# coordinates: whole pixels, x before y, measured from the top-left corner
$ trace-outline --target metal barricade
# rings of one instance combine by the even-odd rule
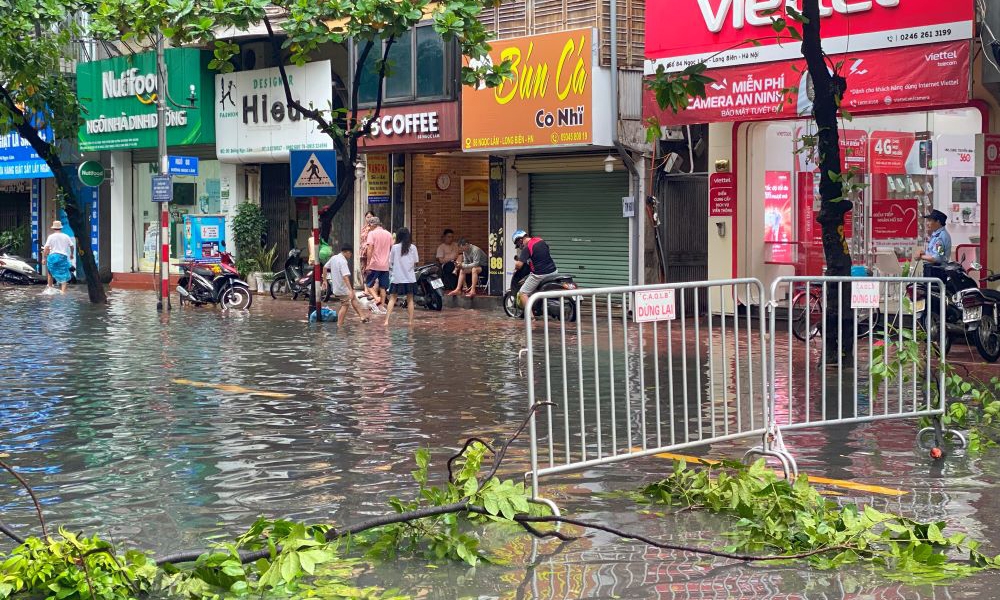
[[[769,414],[773,416],[770,450],[783,455],[797,473],[794,460],[781,441],[780,432],[826,425],[857,423],[900,418],[940,417],[945,412],[944,357],[937,349],[945,348],[945,303],[931,298],[945,299],[944,283],[932,278],[868,277],[781,277],[771,286],[769,362],[770,398]],[[943,434],[938,418],[934,428],[921,430],[918,438],[932,432],[938,445]],[[787,322],[779,325],[780,315],[785,315]],[[787,300],[786,312],[778,305]]]
[[[530,422],[532,494],[536,500],[557,508],[538,494],[538,478],[690,447],[765,434],[768,430],[766,318],[761,308],[739,303],[737,298],[764,297],[764,287],[758,279],[736,279],[722,281],[540,292],[531,296],[525,307],[529,407],[537,407]],[[755,452],[770,454],[767,441]]]

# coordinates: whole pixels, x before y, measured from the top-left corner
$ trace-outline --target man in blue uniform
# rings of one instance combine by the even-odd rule
[[[951,261],[952,241],[950,235],[945,227],[947,220],[946,214],[938,210],[933,210],[928,214],[924,216],[928,237],[926,246],[923,252],[913,257],[917,260],[923,260],[929,263],[939,265]]]

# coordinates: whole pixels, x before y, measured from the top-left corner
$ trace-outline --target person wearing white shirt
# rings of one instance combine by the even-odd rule
[[[353,308],[363,323],[369,322],[368,318],[363,315],[351,282],[351,274],[349,264],[353,254],[353,246],[346,242],[342,244],[340,253],[334,254],[326,264],[325,269],[330,281],[332,294],[340,303],[337,313],[338,325],[345,322],[349,306]]]
[[[417,249],[412,243],[409,228],[402,227],[396,233],[397,243],[392,246],[389,255],[389,266],[391,281],[389,289],[390,298],[387,305],[387,312],[384,325],[388,325],[390,317],[397,302],[398,296],[405,296],[407,300],[407,307],[410,325],[413,324],[415,306],[414,295],[418,290],[416,282],[415,268],[419,259]]]
[[[60,285],[60,293],[65,294],[71,275],[71,267],[74,254],[73,250],[74,246],[73,241],[68,235],[62,232],[63,226],[60,220],[54,220],[50,228],[52,232],[48,237],[43,247],[42,259],[46,264],[50,280],[50,288],[52,279]]]

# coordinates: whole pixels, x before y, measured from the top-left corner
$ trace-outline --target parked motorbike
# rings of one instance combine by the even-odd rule
[[[231,256],[227,253],[222,253],[222,262],[217,264],[187,263],[181,265],[182,275],[176,287],[182,306],[186,301],[196,305],[217,304],[225,308],[241,310],[250,308],[253,297],[248,284],[240,278]]]
[[[9,253],[10,247],[5,245],[0,251],[0,281],[18,285],[22,285],[43,284],[47,282],[47,278],[40,273],[28,262],[24,259],[18,256]]]
[[[273,299],[277,299],[290,293],[293,300],[297,300],[300,296],[306,299],[310,298],[314,277],[312,269],[308,269],[299,249],[293,248],[289,252],[284,265],[282,273],[278,274],[270,286],[270,294]],[[323,302],[327,301],[333,296],[328,285],[324,285]]]
[[[415,270],[418,293],[414,294],[414,300],[416,305],[435,311],[441,311],[443,306],[443,299],[441,290],[444,286],[441,276],[441,267],[436,263],[430,264],[418,267]]]
[[[524,309],[519,297],[520,290],[530,271],[529,265],[524,265],[513,274],[511,288],[503,295],[503,307],[506,314],[514,318],[522,318],[524,314]],[[576,302],[569,298],[550,298],[544,302],[537,302],[532,306],[534,316],[541,317],[544,313],[543,307],[547,304],[548,314],[551,319],[558,320],[564,316],[567,322],[574,322],[576,318]],[[573,290],[578,288],[571,275],[558,273],[544,277],[537,290],[538,292],[551,291]]]
[[[1000,331],[997,326],[1000,313],[1000,292],[989,289],[981,289],[978,282],[967,274],[960,263],[946,263],[942,265],[924,265],[924,276],[941,279],[944,283],[944,298],[936,288],[931,288],[928,299],[928,285],[910,284],[911,299],[917,302],[916,311],[919,324],[935,339],[940,335],[942,324],[945,331],[945,347],[940,350],[946,356],[955,338],[965,338],[971,340],[984,360],[993,363],[1000,359]],[[1000,280],[1000,275],[989,274],[983,281],[991,282]],[[945,323],[940,323],[940,306],[944,303]],[[973,264],[971,270],[982,270],[978,264]]]

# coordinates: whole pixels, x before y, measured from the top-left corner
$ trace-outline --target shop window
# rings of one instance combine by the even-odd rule
[[[449,76],[452,64],[453,44],[446,44],[440,35],[429,24],[420,26],[400,36],[391,46],[387,59],[388,65],[384,85],[384,103],[393,104],[445,98],[451,93]],[[373,47],[359,73],[359,105],[373,105],[377,99],[377,62],[381,59],[384,46],[383,42]],[[355,46],[354,51],[356,56],[360,46]]]

